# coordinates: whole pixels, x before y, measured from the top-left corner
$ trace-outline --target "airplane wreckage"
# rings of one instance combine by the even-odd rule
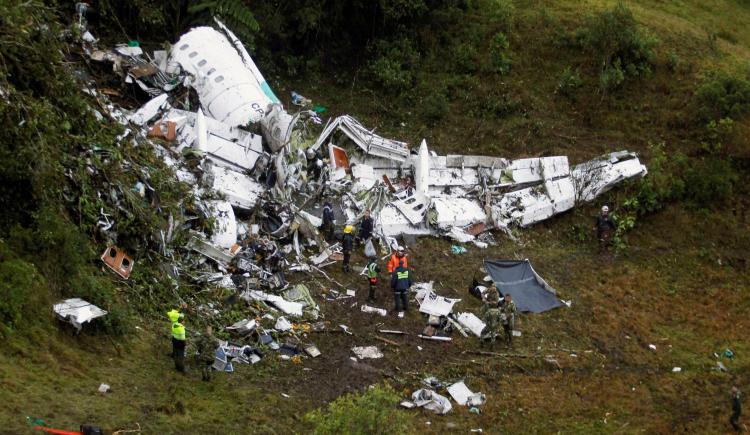
[[[386,254],[398,236],[444,235],[461,242],[473,242],[482,248],[492,242],[491,229],[509,230],[534,224],[593,199],[624,180],[645,175],[648,171],[633,152],[619,151],[571,167],[566,156],[515,159],[468,155],[436,155],[423,140],[418,147],[379,136],[347,114],[324,122],[305,98],[295,94],[296,114],[286,111],[263,77],[247,50],[231,31],[217,20],[216,27],[197,27],[184,34],[169,50],[156,51],[150,56],[137,46],[118,46],[113,49],[99,49],[92,34],[84,32],[84,50],[91,60],[111,63],[114,71],[153,98],[133,113],[108,103],[109,115],[127,127],[122,139],[150,143],[180,180],[193,186],[194,197],[216,224],[209,236],[194,231],[188,247],[226,268],[247,240],[262,238],[273,243],[273,252],[282,251],[285,264],[322,265],[336,252],[337,245],[330,246],[319,231],[322,201],[333,203],[338,225],[356,223],[370,208],[381,248]],[[192,89],[200,102],[197,110],[177,97],[177,90]],[[274,268],[246,263],[244,269],[258,272],[269,281]],[[93,87],[86,91],[106,102],[107,97]],[[297,263],[285,260],[295,252]],[[170,233],[160,235],[167,245]]]

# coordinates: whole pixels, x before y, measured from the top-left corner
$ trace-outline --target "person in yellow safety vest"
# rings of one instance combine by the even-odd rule
[[[375,299],[375,290],[377,286],[378,279],[378,275],[380,271],[377,261],[377,257],[370,257],[366,272],[369,283],[369,293],[367,298],[368,302],[373,302]]]
[[[173,343],[175,353],[174,358],[176,371],[185,373],[185,359],[186,337],[186,329],[179,319],[177,321],[172,323],[172,328],[171,326]]]
[[[180,320],[184,318],[184,314],[177,309],[173,308],[173,309],[167,312],[166,314],[170,321],[170,325],[172,325]],[[177,344],[173,336],[172,339],[172,351],[170,355],[171,358],[175,358],[176,354],[176,348]],[[180,305],[180,309],[184,309],[188,306],[184,303]]]

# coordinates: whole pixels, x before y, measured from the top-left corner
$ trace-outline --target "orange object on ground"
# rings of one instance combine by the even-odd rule
[[[128,279],[133,266],[133,260],[120,249],[115,246],[109,246],[101,256],[101,260],[112,270],[124,279]]]

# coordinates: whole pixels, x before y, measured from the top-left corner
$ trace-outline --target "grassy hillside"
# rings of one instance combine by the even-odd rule
[[[530,258],[537,270],[573,307],[520,318],[521,336],[511,356],[478,355],[478,342],[458,336],[449,344],[426,343],[413,336],[394,339],[400,346],[386,345],[375,338],[377,327],[420,331],[425,322],[413,311],[405,320],[364,315],[345,303],[323,302],[319,292],[322,276],[292,275],[291,279],[308,282],[330,325],[348,324],[356,335],[333,333],[311,335],[324,355],[297,365],[269,356],[258,364],[203,384],[195,370],[183,376],[174,372],[168,353],[167,325],[158,313],[173,303],[169,284],[158,280],[157,257],[144,253],[138,260],[138,275],[126,286],[98,268],[96,250],[104,241],[94,230],[96,177],[70,191],[48,190],[51,184],[65,185],[63,170],[55,165],[7,165],[2,177],[35,192],[29,214],[13,215],[11,189],[2,190],[6,221],[19,223],[1,232],[0,259],[4,301],[16,301],[2,313],[0,372],[0,428],[9,433],[28,433],[25,416],[39,417],[56,427],[73,428],[88,421],[110,429],[134,429],[138,423],[145,433],[274,433],[343,432],[376,426],[384,431],[442,433],[482,427],[486,433],[676,433],[725,433],[728,429],[730,383],[750,392],[748,264],[748,158],[750,154],[750,96],[714,97],[705,86],[725,74],[740,84],[750,78],[750,3],[743,1],[627,1],[640,37],[654,39],[649,69],[611,89],[602,89],[600,57],[580,43],[580,33],[616,2],[517,1],[479,2],[445,19],[443,28],[417,27],[421,52],[407,87],[397,90],[384,86],[366,59],[351,68],[310,68],[296,75],[262,57],[278,95],[294,90],[328,107],[327,115],[350,113],[385,135],[415,143],[423,137],[440,153],[474,153],[514,157],[565,154],[577,162],[611,150],[628,149],[640,152],[652,173],[642,182],[630,183],[594,203],[521,232],[517,243],[497,234],[498,246],[453,257],[447,240],[419,239],[411,260],[418,280],[435,280],[439,294],[464,298],[461,307],[476,310],[479,305],[464,290],[484,258]],[[68,168],[94,137],[118,159],[130,159],[147,168],[157,180],[167,177],[150,154],[114,146],[115,124],[101,130],[91,117],[64,115],[85,100],[68,81],[46,86],[18,79],[35,75],[64,76],[63,59],[55,56],[50,71],[8,71],[14,60],[11,44],[39,46],[39,36],[28,30],[27,10],[8,7],[3,16],[3,88],[14,91],[1,107],[7,129],[3,141],[3,161],[36,162],[7,145],[29,143],[46,151],[42,156]],[[443,418],[420,410],[404,411],[395,406],[429,374],[447,380],[465,378],[470,387],[488,394],[479,416],[457,408]],[[63,295],[91,297],[118,315],[105,329],[73,336],[57,326],[46,308]],[[599,201],[611,204],[620,218],[634,225],[619,235],[619,248],[613,262],[599,257],[590,229]],[[122,237],[134,252],[147,252],[145,235],[166,218],[144,206]],[[351,345],[383,346],[385,358],[363,364],[349,361]],[[331,275],[364,298],[365,281],[331,268]],[[180,188],[163,181],[164,207],[179,207]],[[18,107],[35,112],[45,130],[19,125]],[[135,181],[111,167],[104,170],[109,179],[127,186]],[[56,22],[55,10],[32,15],[39,22]],[[383,290],[378,306],[391,307],[391,297]],[[493,43],[498,32],[507,36],[507,48]],[[113,386],[106,396],[95,392],[101,382]],[[733,359],[713,357],[728,348],[736,353]],[[67,268],[53,267],[60,256],[71,259]],[[722,119],[731,119],[731,128],[709,127]],[[726,365],[728,373],[715,370],[717,360]]]

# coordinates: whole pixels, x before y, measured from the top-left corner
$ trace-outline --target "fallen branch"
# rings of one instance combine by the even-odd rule
[[[400,346],[400,343],[375,335],[374,338],[385,343],[395,346]]]
[[[541,358],[541,355],[532,355],[513,353],[502,353],[483,351],[464,351],[463,353],[477,354],[480,355],[493,356],[513,358]]]

